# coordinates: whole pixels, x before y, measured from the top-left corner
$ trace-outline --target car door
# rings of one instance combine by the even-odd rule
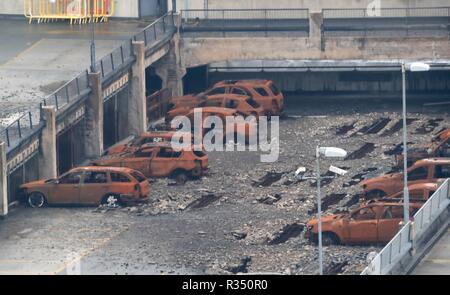
[[[403,219],[403,206],[385,206],[385,207],[378,221],[378,242],[382,243],[389,242],[393,238],[400,228],[400,223]]]
[[[80,186],[81,187],[80,192],[80,204],[98,204],[103,197],[109,192],[110,186],[108,180],[107,172],[101,171],[86,171],[83,176],[83,180]]]
[[[53,184],[50,189],[50,193],[48,197],[48,203],[64,204],[79,203],[80,188],[81,180],[83,172],[70,172],[65,174],[59,178],[57,183]]]
[[[151,176],[158,177],[163,177],[170,176],[175,169],[177,165],[177,159],[174,159],[173,156],[174,151],[168,147],[161,147],[155,154],[151,159],[150,170]]]
[[[144,147],[135,152],[132,156],[122,159],[122,167],[125,167],[133,169],[139,171],[149,178],[150,174],[150,163],[154,148],[146,148]]]
[[[369,207],[365,207],[360,209],[352,214],[348,223],[348,230],[349,242],[354,243],[371,243],[377,241],[377,220],[375,211]]]

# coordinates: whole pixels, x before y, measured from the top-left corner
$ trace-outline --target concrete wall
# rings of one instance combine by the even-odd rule
[[[0,0],[0,15],[2,14],[19,15],[23,15],[24,13],[24,7],[23,0]]]
[[[334,96],[341,94],[354,94],[358,93],[371,94],[383,93],[401,95],[401,75],[399,71],[397,72],[274,72],[266,71],[264,72],[243,72],[239,73],[213,72],[209,73],[209,84],[213,84],[221,80],[234,79],[269,79],[274,81],[281,90],[295,92],[306,95],[311,94],[319,94],[323,95],[330,94]],[[448,71],[434,71],[426,73],[416,73],[409,75],[407,80],[408,86],[408,92],[423,93],[430,95],[439,93],[449,95],[450,87],[450,77]]]
[[[368,3],[371,3],[373,0],[300,0],[278,0],[276,1],[270,0],[191,0],[177,0],[177,10],[185,9],[185,3],[187,2],[190,9],[204,9],[206,2],[208,9],[245,9],[268,8],[308,8],[311,10],[320,10],[323,8],[366,8]],[[448,0],[381,0],[381,8],[404,7],[436,7],[449,6],[450,4]]]
[[[373,60],[408,59],[450,59],[450,41],[445,39],[419,38],[404,39],[400,38],[363,38],[337,37],[333,38],[327,37],[324,44],[324,51],[308,38],[262,38],[185,38],[181,38],[181,59],[184,67],[188,68],[218,62],[237,60],[311,60],[346,60],[350,59]]]

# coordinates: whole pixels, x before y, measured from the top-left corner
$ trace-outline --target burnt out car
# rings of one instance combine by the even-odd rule
[[[246,116],[252,115],[257,118],[265,113],[263,108],[253,99],[247,96],[230,94],[223,94],[217,95],[207,96],[205,100],[200,100],[197,102],[190,104],[184,104],[181,106],[175,107],[167,112],[166,117],[166,121],[170,121],[177,116],[181,115],[185,115],[190,112],[190,110],[195,108],[212,107],[218,107],[225,108],[234,109]]]
[[[257,139],[258,131],[257,122],[254,117],[248,117],[247,120],[237,120],[234,122],[227,121],[227,117],[233,119],[237,117],[245,118],[245,115],[233,109],[214,107],[206,107],[204,108],[197,108],[189,112],[186,116],[190,120],[193,134],[195,132],[194,128],[196,124],[201,124],[202,127],[201,132],[202,137],[208,132],[216,127],[214,126],[208,128],[205,121],[210,116],[216,116],[222,121],[222,128],[217,136],[222,136],[224,144],[230,139],[236,142],[240,138],[244,139],[247,144],[253,138]],[[201,112],[201,122],[196,122],[195,117],[195,112]]]
[[[418,160],[426,158],[435,157],[450,157],[450,129],[441,132],[437,135],[431,143],[425,146],[414,148],[408,149],[407,154],[407,161],[408,167],[410,166]],[[395,156],[396,163],[397,167],[402,167],[404,160],[404,155],[400,154]]]
[[[387,243],[393,238],[400,228],[399,225],[403,220],[403,204],[396,202],[374,202],[362,206],[348,213],[340,214],[335,214],[322,217],[322,241],[324,245],[337,244],[366,244]],[[305,237],[312,242],[316,243],[318,239],[318,219],[312,219],[307,224]],[[423,203],[421,202],[416,203],[410,203],[410,218],[420,209]]]
[[[131,136],[107,149],[103,154],[103,156],[108,155],[123,153],[131,153],[139,149],[142,145],[151,143],[160,142],[171,142],[171,140],[176,131],[153,131],[151,132],[145,132],[138,136]]]
[[[79,204],[88,205],[111,204],[122,204],[146,201],[149,197],[150,191],[150,184],[142,173],[132,169],[112,167],[81,167],[73,169],[56,179],[40,180],[24,184],[20,186],[20,194],[23,200],[27,202],[30,207],[42,207],[46,205],[61,204]]]
[[[197,151],[194,149],[177,151],[172,148],[170,143],[161,142],[157,143],[146,144],[142,146],[137,150],[133,152],[124,153],[107,156],[105,156],[98,160],[93,161],[91,165],[100,166],[113,166],[130,168],[141,172],[147,177],[170,177],[175,179],[178,183],[182,183],[186,182],[188,178],[199,178],[208,170],[208,156],[204,150]]]
[[[450,158],[430,158],[417,161],[412,166],[408,168],[408,185],[423,183],[442,181],[450,177]],[[388,174],[362,181],[361,184],[364,191],[364,195],[366,199],[380,198],[389,195],[397,193],[403,189],[403,173],[391,173]]]
[[[229,94],[250,97],[263,108],[264,114],[269,116],[274,115],[282,115],[284,112],[284,97],[281,91],[279,91],[272,81],[268,80],[228,80],[224,81],[220,81],[210,88],[201,93],[182,96],[171,99],[168,108],[173,109],[181,107],[192,107],[193,105],[197,105],[207,100],[208,96],[217,96]]]

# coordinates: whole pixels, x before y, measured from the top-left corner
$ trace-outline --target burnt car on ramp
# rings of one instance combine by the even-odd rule
[[[191,149],[178,151],[173,149],[170,143],[164,142],[152,143],[143,145],[137,151],[105,156],[92,162],[92,165],[99,166],[108,166],[127,167],[139,171],[147,177],[153,177],[157,178],[164,177],[170,177],[176,180],[180,184],[185,182],[190,178],[199,178],[208,170],[208,156],[204,150],[197,150],[192,147]]]
[[[442,181],[450,177],[450,158],[430,158],[428,159],[423,159],[416,162],[407,170],[408,176],[408,185],[431,182],[435,182]],[[364,195],[366,199],[380,198],[389,195],[397,193],[403,189],[403,172],[398,173],[392,173],[365,180],[360,183],[364,191]]]
[[[396,202],[375,202],[368,204],[364,204],[358,208],[348,213],[330,215],[322,217],[322,241],[324,245],[339,244],[370,244],[385,243],[389,241],[393,238],[400,228],[400,224],[403,220],[403,204]],[[305,237],[315,244],[318,239],[318,219],[311,219],[306,226],[306,230]],[[424,202],[410,203],[410,218],[420,209]]]
[[[151,143],[162,142],[171,142],[172,138],[176,133],[176,131],[153,131],[149,132],[145,132],[137,136],[131,136],[123,140],[109,148],[103,153],[103,156],[108,155],[123,153],[128,153],[133,152],[140,148],[143,145]],[[189,134],[189,136],[193,136]],[[180,134],[180,132],[177,133]]]
[[[79,204],[86,205],[115,204],[119,205],[145,201],[149,198],[150,190],[150,184],[144,175],[140,172],[132,169],[113,167],[87,167],[74,168],[56,179],[52,179],[42,180],[26,183],[20,186],[20,194],[22,199],[27,202],[29,206],[37,208],[47,205],[60,204]]]
[[[450,128],[441,132],[434,138],[432,142],[427,145],[420,147],[412,148],[408,149],[407,154],[407,163],[408,167],[410,166],[418,160],[426,158],[435,157],[450,157]],[[395,160],[397,167],[403,167],[404,157],[403,153],[402,153],[395,156]]]

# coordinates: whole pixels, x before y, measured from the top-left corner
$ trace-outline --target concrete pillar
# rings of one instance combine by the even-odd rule
[[[171,46],[170,50],[165,57],[160,60],[154,64],[156,74],[162,79],[162,88],[166,88],[170,90],[172,97],[175,97],[183,95],[183,77],[186,73],[186,68],[182,64],[180,54],[179,42],[180,42],[178,33],[176,34],[170,44]]]
[[[103,129],[104,103],[100,71],[95,73],[89,73],[89,80],[92,91],[86,103],[85,118],[85,133],[84,139],[86,159],[97,159],[103,152]]]
[[[146,84],[145,69],[145,47],[144,42],[141,41],[137,42],[133,42],[133,51],[136,57],[136,61],[132,67],[132,71],[130,95],[128,101],[128,119],[129,133],[133,135],[141,134],[147,130]]]
[[[314,48],[318,48],[322,50],[325,48],[323,48],[322,31],[323,19],[323,15],[322,11],[311,11],[310,14],[309,22],[310,24],[309,39],[311,43]]]
[[[7,172],[7,166],[6,151],[7,147],[5,143],[4,142],[0,142],[0,218],[5,218],[8,213],[8,193]]]
[[[43,106],[42,109],[43,118],[45,121],[45,126],[42,131],[41,136],[40,142],[39,165],[39,174],[41,178],[48,179],[57,178],[57,164],[56,127],[56,108],[53,106]]]

